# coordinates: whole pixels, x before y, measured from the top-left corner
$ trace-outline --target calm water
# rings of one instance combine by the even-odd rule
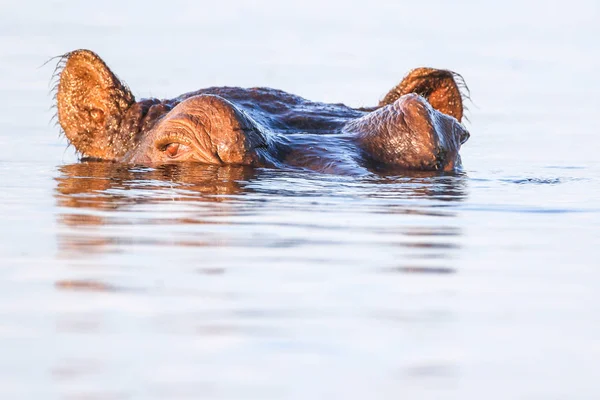
[[[93,5],[74,1],[4,2],[0,4],[0,273],[0,399],[595,399],[600,398],[600,122],[600,51],[600,6],[597,1],[542,2],[506,1],[494,6],[475,2],[410,2],[374,0],[358,5],[341,1],[259,2],[123,2],[112,0]],[[469,84],[474,103],[468,103],[471,139],[463,149],[464,173],[452,176],[399,176],[345,177],[312,173],[234,168],[132,168],[117,165],[80,163],[50,121],[52,63],[40,68],[51,57],[80,47],[96,50],[139,97],[169,97],[210,85],[267,86],[279,88],[316,100],[371,106],[410,69],[419,66],[445,67],[461,73]]]

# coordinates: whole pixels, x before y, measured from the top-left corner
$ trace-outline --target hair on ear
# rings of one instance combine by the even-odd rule
[[[133,138],[126,133],[120,132],[119,128],[122,118],[129,107],[136,102],[131,92],[115,75],[98,55],[88,50],[76,50],[60,57],[53,76],[57,81],[55,88],[55,97],[58,121],[70,143],[84,156],[103,159],[115,159],[126,152],[129,143]]]
[[[455,117],[459,122],[463,118],[464,108],[463,101],[470,98],[470,92],[462,76],[452,71],[429,68],[417,68],[408,73],[401,83],[388,92],[380,102],[379,105],[381,107],[392,103],[404,95],[410,93],[416,93],[426,98],[432,107],[443,113]]]

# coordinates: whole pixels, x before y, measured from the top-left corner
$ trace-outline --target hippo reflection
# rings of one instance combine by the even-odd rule
[[[221,166],[209,165],[199,168],[192,163],[165,164],[154,168],[136,167],[110,162],[81,162],[60,166],[55,195],[59,206],[74,209],[81,208],[101,210],[116,210],[144,205],[179,202],[190,203],[220,203],[223,207],[232,200],[250,196],[309,196],[331,196],[343,189],[338,177],[319,176],[310,178],[292,171],[259,170],[248,166]],[[408,171],[400,177],[368,176],[350,180],[355,190],[360,190],[360,196],[366,198],[391,198],[396,200],[424,198],[436,201],[432,206],[426,205],[427,212],[433,212],[441,207],[443,202],[462,202],[467,196],[467,181],[463,172],[447,176],[428,171]],[[406,203],[401,202],[396,205],[403,210]],[[313,185],[319,188],[317,195],[312,189]],[[299,187],[309,188],[304,193]]]
[[[348,229],[345,225],[331,225],[331,220],[320,218],[321,212],[341,212],[364,215],[366,219],[395,218],[396,223],[372,226],[373,232],[384,233],[400,238],[399,245],[411,251],[440,253],[455,250],[451,243],[440,248],[438,239],[461,234],[453,221],[457,217],[456,204],[468,197],[468,180],[464,174],[440,174],[428,171],[408,171],[401,176],[389,177],[379,176],[344,177],[288,171],[258,169],[245,166],[198,166],[192,163],[166,164],[154,168],[138,167],[109,162],[80,162],[59,167],[56,178],[55,198],[58,209],[57,221],[61,229],[57,239],[62,256],[80,255],[86,257],[95,257],[99,254],[119,251],[128,246],[173,246],[182,247],[248,246],[265,245],[279,248],[290,242],[280,238],[290,233],[289,226],[318,232],[324,228],[328,235],[313,237],[300,235],[294,239],[305,244],[309,242],[332,243],[339,240],[334,232]],[[256,235],[246,235],[247,230],[261,232],[259,242]],[[292,212],[306,217],[288,219]],[[426,237],[436,235],[436,240],[428,242]],[[347,198],[360,200],[347,202]],[[323,210],[314,214],[315,209]]]
[[[462,78],[449,71],[421,67],[410,72],[399,85],[393,88],[376,107],[354,109],[341,104],[327,104],[309,101],[279,90],[260,88],[213,87],[185,94],[170,100],[148,99],[136,100],[130,91],[95,53],[88,50],[76,50],[62,57],[58,70],[57,100],[58,120],[68,140],[84,158],[108,160],[131,164],[153,165],[187,161],[213,165],[229,165],[308,168],[317,171],[341,173],[367,169],[401,169],[439,171],[452,171],[460,166],[459,149],[470,135],[460,122],[463,116]]]

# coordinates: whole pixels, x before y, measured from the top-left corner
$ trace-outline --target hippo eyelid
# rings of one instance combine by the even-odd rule
[[[188,136],[190,134],[184,133],[186,129],[182,130],[178,129],[176,130],[172,130],[167,133],[161,137],[155,142],[155,146],[158,150],[163,151],[166,146],[173,143],[178,143],[182,144],[186,146],[191,146],[191,141]]]

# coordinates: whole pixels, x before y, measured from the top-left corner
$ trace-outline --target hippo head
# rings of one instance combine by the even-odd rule
[[[365,160],[374,165],[393,166],[410,169],[453,170],[460,162],[458,151],[469,135],[460,122],[463,115],[462,97],[457,76],[449,71],[421,68],[412,71],[401,83],[387,94],[377,107],[366,109],[353,109],[345,106],[316,103],[273,89],[208,88],[169,100],[145,99],[137,102],[131,92],[95,53],[87,50],[78,50],[64,55],[59,66],[59,79],[56,96],[59,122],[68,140],[84,158],[106,160],[137,164],[160,164],[188,161],[217,165],[264,165],[266,160],[276,160],[290,164],[289,160],[327,159],[329,165],[348,158],[343,152],[356,154],[355,160]],[[330,150],[317,151],[319,140]],[[332,137],[340,137],[334,144]]]
[[[231,164],[250,165],[256,162],[256,153],[251,150],[265,145],[265,138],[245,114],[221,97],[212,95],[201,95],[183,99],[166,100],[148,99],[137,102],[128,88],[117,78],[97,55],[87,50],[79,50],[66,55],[57,89],[58,120],[70,142],[84,158],[143,164],[158,164],[176,161],[195,161],[207,164]]]

